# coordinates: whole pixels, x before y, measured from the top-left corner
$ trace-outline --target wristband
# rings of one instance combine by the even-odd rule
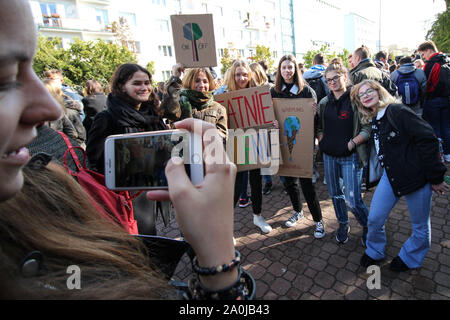
[[[241,265],[238,268],[238,277],[236,281],[232,284],[226,288],[216,291],[212,291],[204,287],[198,278],[198,277],[189,280],[188,286],[191,297],[191,299],[196,300],[251,300],[254,298],[255,290],[255,281],[247,272],[242,270]]]
[[[192,260],[192,265],[194,272],[195,272],[199,275],[205,276],[214,275],[221,272],[226,272],[232,269],[238,265],[240,264],[241,256],[239,251],[235,250],[235,258],[228,264],[224,264],[219,266],[207,268],[203,268],[198,265],[198,261],[196,255]]]
[[[352,150],[355,149],[356,149],[356,144],[353,139],[352,140],[351,138],[349,142],[351,142],[353,146]]]

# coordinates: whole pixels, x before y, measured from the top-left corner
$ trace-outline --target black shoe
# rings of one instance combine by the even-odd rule
[[[396,256],[391,262],[389,267],[391,271],[401,272],[410,270],[412,268],[410,268],[403,262],[399,256]]]
[[[336,233],[336,241],[341,244],[344,244],[348,242],[348,234],[350,230],[350,228],[349,224],[339,224],[339,227]]]
[[[367,227],[363,227],[363,231],[362,235],[361,240],[363,247],[367,247],[366,243],[367,241],[367,235],[368,229]]]
[[[360,266],[367,268],[368,267],[371,265],[375,265],[379,263],[381,261],[379,260],[375,260],[370,257],[365,253],[364,253],[360,260]]]
[[[263,194],[266,195],[270,194],[271,192],[272,187],[272,183],[268,182],[270,183],[266,183],[263,189]]]

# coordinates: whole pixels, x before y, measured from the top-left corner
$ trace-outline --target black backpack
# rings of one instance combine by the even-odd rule
[[[450,63],[448,59],[447,59],[446,63],[444,63],[440,64],[441,68],[440,69],[439,79],[438,83],[441,87],[442,93],[443,91],[443,96],[450,96]]]
[[[306,79],[305,79],[310,87],[315,91],[317,98],[317,104],[323,98],[327,95],[324,82],[322,80],[322,75],[319,76],[314,78]]]

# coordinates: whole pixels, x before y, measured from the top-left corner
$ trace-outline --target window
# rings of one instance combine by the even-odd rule
[[[141,53],[140,42],[138,41],[127,41],[127,45],[128,49],[134,53]]]
[[[171,57],[173,56],[172,53],[172,48],[173,47],[164,45],[162,46],[158,46],[159,50],[161,56]]]
[[[171,71],[162,71],[162,73],[163,81],[167,81],[171,76]]]
[[[166,0],[152,0],[152,4],[164,6],[166,6]]]
[[[96,9],[96,16],[97,22],[103,27],[107,27],[105,26],[109,25],[109,21],[108,14],[107,10],[101,9]]]
[[[124,18],[130,27],[136,27],[136,15],[133,13],[121,12],[120,11],[119,16]]]
[[[162,32],[167,32],[171,31],[169,29],[169,24],[168,20],[156,20],[157,22],[157,28]]]
[[[40,3],[40,7],[42,15],[43,20],[43,24],[46,26],[60,26],[60,18],[57,12],[55,3]]]
[[[206,3],[202,3],[202,7],[203,11],[207,13],[208,11],[208,7]]]

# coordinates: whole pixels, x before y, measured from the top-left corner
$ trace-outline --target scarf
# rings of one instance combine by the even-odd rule
[[[116,126],[122,128],[122,133],[130,133],[163,129],[164,127],[160,118],[153,109],[152,105],[148,103],[142,103],[140,110],[134,108],[121,99],[109,93],[107,100],[107,111],[111,114]]]
[[[202,110],[209,107],[213,101],[213,96],[211,92],[200,92],[195,90],[187,89],[182,89],[180,93],[180,100],[181,114],[182,112],[181,119],[192,117],[192,109]]]

